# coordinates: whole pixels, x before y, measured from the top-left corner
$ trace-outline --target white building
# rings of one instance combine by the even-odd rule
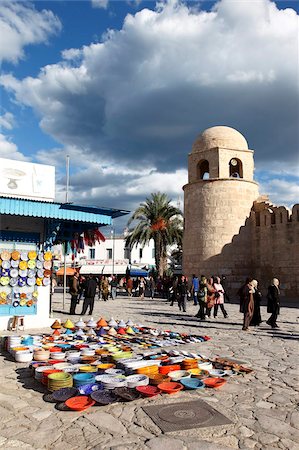
[[[128,267],[138,269],[151,269],[155,266],[154,241],[143,247],[139,243],[131,249],[126,248],[124,235],[114,237],[112,233],[104,242],[96,243],[93,247],[85,246],[84,250],[77,254],[74,260],[71,254],[67,255],[66,260],[67,267],[77,267],[81,266],[80,273],[85,274],[89,273],[100,274],[109,274],[124,275]],[[64,259],[62,252],[61,246],[57,246],[55,253],[62,266]]]

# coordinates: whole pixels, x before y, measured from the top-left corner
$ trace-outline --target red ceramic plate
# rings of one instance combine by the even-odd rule
[[[183,385],[181,383],[173,382],[164,382],[157,385],[158,389],[159,389],[163,392],[170,394],[178,392],[183,389]]]
[[[136,387],[136,390],[143,395],[147,397],[152,397],[157,395],[161,392],[159,388],[155,386],[151,386],[147,385],[148,386],[140,386]]]
[[[203,380],[204,384],[208,387],[213,388],[218,388],[222,386],[226,383],[226,380],[224,378],[216,377],[209,377],[204,379]]]
[[[93,400],[88,396],[77,396],[69,399],[65,401],[65,405],[69,408],[76,411],[82,411],[86,409],[95,404],[95,401]]]

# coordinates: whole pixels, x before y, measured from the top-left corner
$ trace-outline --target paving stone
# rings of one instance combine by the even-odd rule
[[[280,442],[282,445],[284,449],[289,450],[298,450],[299,446],[299,440],[295,441],[295,442],[289,439],[283,438]]]
[[[275,408],[276,405],[273,403],[272,403],[265,401],[262,400],[258,402],[257,401],[256,406],[259,408],[268,409]]]
[[[291,416],[290,421],[291,426],[297,429],[299,429],[299,411],[296,411],[292,412]]]
[[[146,442],[147,447],[151,449],[152,450],[162,450],[160,449],[167,450],[185,450],[185,446],[183,442],[183,441],[168,437],[156,437]]]
[[[279,438],[273,434],[264,433],[264,432],[262,433],[258,433],[257,436],[256,436],[259,442],[264,445],[272,444],[280,440],[279,439]]]
[[[217,443],[217,444],[211,442],[200,440],[199,441],[188,443],[186,447],[187,449],[188,450],[231,450],[231,447],[224,446],[220,444]]]
[[[21,441],[17,440],[7,440],[5,443],[5,450],[9,450],[19,448],[19,449],[21,448],[27,450],[36,450],[34,449],[36,448],[29,444],[25,444]]]
[[[34,418],[36,420],[41,421],[47,418],[51,415],[52,415],[52,411],[39,411],[37,412],[36,412],[32,414],[32,418]]]
[[[241,435],[241,436],[248,437],[252,436],[254,433],[254,432],[245,426],[241,426],[239,429],[239,431]]]
[[[101,429],[103,428],[107,430],[113,434],[121,434],[123,435],[127,433],[127,431],[123,424],[118,420],[115,418],[110,414],[103,412],[98,412],[88,414],[87,419],[94,424],[97,428]]]

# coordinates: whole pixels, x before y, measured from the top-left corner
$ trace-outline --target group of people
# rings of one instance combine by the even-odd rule
[[[199,309],[196,315],[200,320],[206,320],[206,317],[211,317],[213,309],[213,318],[217,317],[219,306],[225,318],[229,317],[224,307],[224,302],[226,293],[221,283],[221,278],[217,276],[206,278],[203,274],[200,279],[194,274],[193,275],[191,284],[188,283],[188,278],[182,275],[174,278],[172,287],[171,306],[173,306],[175,301],[177,301],[180,310],[186,313],[186,306],[188,298],[193,298],[193,304],[199,306]]]
[[[240,312],[244,314],[243,321],[243,330],[248,331],[250,325],[257,326],[262,322],[260,308],[260,306],[262,295],[258,288],[258,281],[251,278],[247,278],[245,284],[239,289],[238,293],[240,300]],[[279,280],[274,277],[271,284],[268,288],[267,297],[267,312],[271,314],[270,318],[265,322],[273,328],[278,328],[277,320],[280,310],[280,299]]]
[[[84,277],[80,276],[78,272],[76,272],[73,277],[70,284],[70,289],[69,291],[71,295],[70,314],[75,316],[76,312],[76,306],[79,304],[82,297],[84,298],[82,308],[81,315],[85,315],[89,308],[89,315],[92,315],[94,306],[94,303],[97,292],[99,293],[99,298],[101,297],[103,301],[107,301],[110,295],[113,300],[117,297],[117,290],[118,282],[115,276],[111,276],[109,280],[105,275],[99,278],[91,275]]]

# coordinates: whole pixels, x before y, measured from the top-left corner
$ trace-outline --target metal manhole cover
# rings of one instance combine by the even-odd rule
[[[208,404],[201,400],[196,401],[176,403],[168,405],[160,405],[143,407],[143,409],[146,413],[156,424],[163,432],[167,432],[202,427],[206,427],[229,424],[232,423],[229,419],[220,413]]]

